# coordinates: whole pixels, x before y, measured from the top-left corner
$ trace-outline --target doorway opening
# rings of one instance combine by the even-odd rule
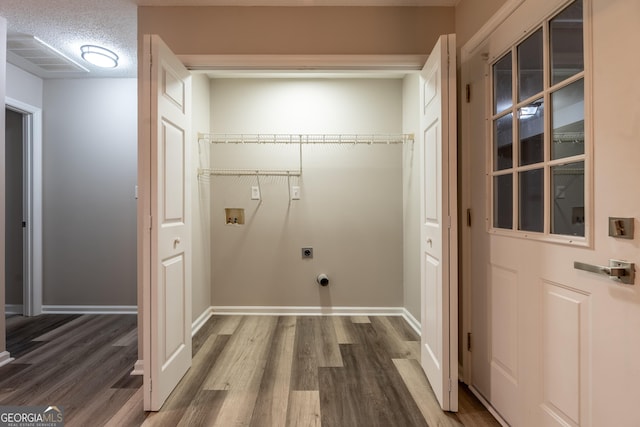
[[[5,290],[6,302],[5,308],[7,315],[16,314],[27,316],[34,316],[40,314],[42,309],[42,126],[42,116],[41,109],[7,97],[5,110],[6,120],[6,146],[5,151],[6,159],[6,238],[5,242],[6,282]]]

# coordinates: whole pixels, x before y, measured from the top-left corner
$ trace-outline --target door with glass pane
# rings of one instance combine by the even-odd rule
[[[488,38],[469,61],[470,73],[484,89],[484,100],[471,99],[470,115],[484,108],[485,121],[469,117],[470,134],[469,180],[473,217],[486,221],[472,221],[471,241],[472,345],[472,385],[510,425],[534,426],[640,425],[640,416],[629,409],[634,403],[622,390],[640,380],[640,371],[623,361],[640,360],[640,345],[634,337],[640,328],[639,285],[624,285],[618,280],[573,268],[576,261],[608,266],[609,259],[617,258],[639,263],[638,236],[628,240],[609,236],[609,217],[638,217],[640,197],[625,197],[622,188],[636,195],[632,182],[640,180],[640,169],[632,165],[640,161],[639,131],[623,131],[624,123],[620,115],[625,85],[640,87],[635,81],[607,78],[622,73],[623,57],[615,35],[619,30],[637,36],[640,30],[619,27],[624,21],[630,26],[632,12],[620,10],[604,0],[542,0],[538,2],[524,2]],[[606,16],[594,12],[598,7],[621,22],[603,21]],[[599,33],[592,32],[591,23],[601,25]],[[478,135],[487,135],[481,148]]]

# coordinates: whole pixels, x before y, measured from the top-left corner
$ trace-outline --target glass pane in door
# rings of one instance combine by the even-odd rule
[[[542,29],[539,29],[520,44],[517,49],[518,55],[518,101],[521,102],[537,94],[543,90],[543,44]]]
[[[493,73],[494,109],[494,114],[504,111],[512,106],[512,55],[510,52],[493,65]]]
[[[494,170],[502,170],[511,168],[513,165],[513,114],[508,114],[494,121]]]
[[[585,236],[585,204],[584,169],[585,163],[582,161],[573,163],[551,167],[551,233],[564,235]]]
[[[519,139],[520,143],[519,148],[519,164],[522,166],[542,162],[544,159],[544,104],[543,99],[539,99],[528,105],[521,107],[518,111],[518,116]]]
[[[584,70],[583,37],[583,7],[582,0],[577,0],[550,21],[551,74],[552,86]]]
[[[513,223],[513,181],[512,174],[507,174],[494,177],[494,192],[493,196],[494,200],[493,224],[494,228],[512,229]]]
[[[542,232],[544,228],[544,176],[543,169],[535,169],[519,173],[519,230],[528,231]]]
[[[562,88],[551,94],[552,126],[552,148],[551,159],[558,159],[583,154],[584,152],[584,80],[581,79]]]

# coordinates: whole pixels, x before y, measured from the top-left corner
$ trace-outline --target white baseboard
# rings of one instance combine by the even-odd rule
[[[114,306],[84,305],[42,305],[42,314],[137,314],[137,306]]]
[[[393,316],[403,316],[405,308],[399,307],[332,307],[310,306],[295,306],[291,307],[285,306],[213,306],[209,308],[214,315],[256,315],[275,316],[279,315],[302,316],[308,315],[311,316]]]
[[[5,304],[5,315],[14,315],[16,314],[21,315],[24,313],[22,304]]]
[[[9,363],[15,359],[10,357],[10,353],[7,351],[2,351],[4,352],[0,352],[0,367],[1,367]]]
[[[402,311],[402,316],[416,333],[420,336],[421,336],[421,325],[419,321],[405,308],[403,308]]]
[[[192,324],[192,337],[196,334],[201,327],[205,324],[214,313],[213,312],[213,307],[208,307]]]
[[[481,394],[478,390],[473,387],[474,386],[469,385],[469,389],[478,399],[499,423],[504,427],[509,427],[509,425],[497,412],[485,398]]]
[[[142,360],[137,360],[134,366],[134,368],[130,375],[143,375],[144,373],[144,361]]]

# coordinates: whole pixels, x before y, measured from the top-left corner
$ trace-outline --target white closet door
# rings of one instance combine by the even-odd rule
[[[444,410],[456,411],[458,403],[457,364],[457,225],[456,134],[456,64],[455,35],[440,36],[421,73],[420,157],[421,235],[421,363],[438,400]]]
[[[190,131],[191,79],[189,72],[157,35],[144,37],[143,116],[149,118],[148,151],[142,155],[149,156],[148,168],[150,215],[149,221],[150,237],[149,287],[144,290],[145,336],[145,358],[144,410],[159,410],[168,396],[189,368],[192,360],[191,325],[191,261],[190,210],[190,183],[187,173],[190,159],[189,140]]]

